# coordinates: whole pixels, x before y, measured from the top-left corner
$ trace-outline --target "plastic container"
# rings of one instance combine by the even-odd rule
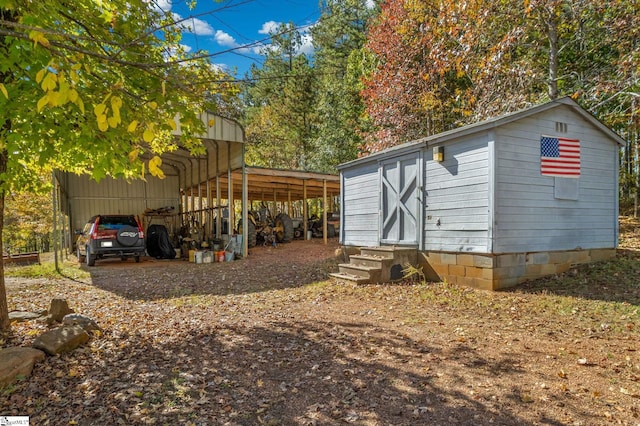
[[[202,263],[212,263],[214,257],[213,252],[209,251],[204,251],[202,255]]]
[[[189,250],[189,262],[195,262],[195,250]]]
[[[199,264],[202,263],[203,263],[203,251],[195,251],[194,257],[195,263]]]
[[[223,253],[225,253],[225,260],[226,262],[230,262],[234,260],[234,254],[235,254],[232,250],[231,252],[227,251]]]
[[[177,249],[174,249],[176,253],[176,254],[175,258],[178,259],[182,258],[181,257],[181,249],[179,248],[175,248]]]
[[[224,262],[225,260],[225,251],[217,251],[216,254],[216,259],[214,259],[218,262]]]

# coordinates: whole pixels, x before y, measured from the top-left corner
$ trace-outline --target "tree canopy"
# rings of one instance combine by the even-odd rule
[[[88,174],[96,180],[108,175],[116,177],[144,177],[146,172],[162,177],[160,153],[175,149],[178,144],[196,153],[203,149],[196,135],[205,130],[198,114],[216,107],[212,101],[221,93],[229,93],[233,90],[221,83],[222,72],[210,63],[206,52],[189,52],[180,44],[183,28],[173,15],[156,8],[147,0],[87,0],[34,2],[29,0],[0,0],[0,187],[2,203],[6,192],[16,187],[26,188],[38,182],[37,175],[43,171],[55,169]],[[0,288],[0,326],[7,327],[5,288],[3,279]],[[179,141],[170,134],[176,126],[178,117],[182,135]]]

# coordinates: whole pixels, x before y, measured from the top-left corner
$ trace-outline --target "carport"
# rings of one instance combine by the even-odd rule
[[[293,205],[299,201],[304,207],[303,215],[305,230],[308,211],[307,199],[321,198],[326,240],[327,206],[335,209],[334,199],[340,194],[339,176],[308,172],[247,167],[244,163],[245,138],[242,126],[234,120],[210,113],[202,114],[202,121],[207,124],[207,133],[201,137],[206,153],[195,156],[182,147],[162,155],[164,180],[148,175],[143,179],[130,180],[106,178],[98,182],[90,180],[88,176],[62,172],[54,173],[54,202],[57,207],[54,211],[54,250],[63,249],[73,252],[74,230],[81,229],[88,218],[96,214],[136,214],[143,220],[145,231],[150,223],[163,223],[174,232],[185,225],[197,230],[198,236],[207,235],[226,241],[234,231],[224,224],[235,224],[237,215],[241,215],[245,236],[248,210],[254,202],[268,202],[275,209],[292,214]],[[247,241],[243,240],[242,255],[248,255]]]

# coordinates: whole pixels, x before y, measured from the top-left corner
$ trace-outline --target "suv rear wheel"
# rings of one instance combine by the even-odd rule
[[[94,266],[95,264],[96,259],[96,255],[93,254],[92,255],[89,247],[87,247],[86,250],[86,254],[85,258],[87,266]]]

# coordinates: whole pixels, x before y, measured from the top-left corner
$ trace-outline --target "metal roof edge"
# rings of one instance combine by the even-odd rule
[[[592,114],[581,106],[570,97],[567,96],[541,104],[486,120],[443,132],[399,145],[375,153],[368,156],[353,160],[339,165],[336,169],[341,170],[348,168],[355,163],[365,163],[383,157],[397,153],[409,152],[417,146],[424,144],[427,146],[432,146],[439,143],[443,143],[453,138],[472,134],[502,125],[564,105],[568,106],[612,139],[619,145],[625,146],[626,141]]]

